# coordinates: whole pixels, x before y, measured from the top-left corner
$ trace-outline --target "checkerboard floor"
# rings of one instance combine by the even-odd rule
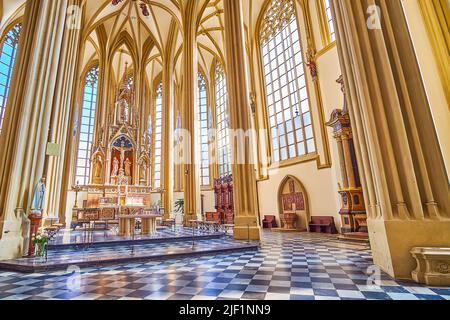
[[[260,252],[242,252],[160,262],[135,263],[99,268],[82,269],[80,274],[69,271],[25,275],[14,273],[0,273],[0,299],[13,300],[37,299],[104,300],[112,299],[187,300],[245,299],[252,300],[374,300],[450,300],[450,288],[430,288],[411,283],[396,282],[382,272],[378,282],[370,281],[373,270],[373,264],[370,251],[366,246],[342,243],[329,236],[309,234],[288,234],[264,233]]]

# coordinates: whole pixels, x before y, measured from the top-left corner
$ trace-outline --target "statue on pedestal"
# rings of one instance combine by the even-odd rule
[[[31,223],[30,230],[29,245],[28,256],[34,256],[35,246],[33,242],[33,235],[37,234],[40,226],[41,226],[43,209],[45,204],[45,197],[46,187],[45,185],[46,181],[46,177],[41,178],[36,187],[34,193],[31,205],[31,211],[29,215],[29,219]]]
[[[128,102],[124,99],[122,99],[119,103],[120,121],[120,123],[127,123],[129,120],[129,107]]]
[[[45,203],[45,195],[46,189],[45,182],[46,184],[46,179],[44,176],[38,183],[35,189],[33,198],[31,206],[31,212],[37,214],[42,215],[43,210]]]
[[[125,165],[125,176],[127,177],[131,177],[132,173],[131,175],[131,162],[128,157],[124,163]]]
[[[100,184],[102,181],[102,176],[103,162],[101,157],[99,154],[95,156],[93,162],[93,182],[96,184]]]
[[[115,157],[113,161],[113,170],[111,176],[113,177],[117,177],[119,172],[119,160]]]

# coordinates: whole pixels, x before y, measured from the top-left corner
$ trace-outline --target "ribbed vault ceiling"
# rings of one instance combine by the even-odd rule
[[[97,60],[102,56],[108,55],[110,61],[113,65],[114,75],[117,80],[125,73],[125,61],[131,67],[138,61],[145,61],[148,79],[152,81],[161,73],[163,64],[167,56],[172,52],[175,71],[175,79],[178,83],[181,79],[181,74],[183,27],[182,13],[186,0],[124,0],[114,6],[111,0],[83,0],[83,35],[85,42],[84,64]],[[199,2],[197,13],[192,17],[192,21],[196,21],[198,30],[198,56],[200,68],[207,76],[210,74],[214,59],[224,61],[224,16],[222,0],[195,0]],[[247,35],[247,44],[254,40],[250,37],[254,34],[256,22],[263,5],[267,0],[243,0],[244,21]],[[8,17],[16,16],[22,14],[25,0],[0,0],[2,12],[2,26],[8,21]],[[148,7],[148,16],[144,15],[141,8],[142,3]]]

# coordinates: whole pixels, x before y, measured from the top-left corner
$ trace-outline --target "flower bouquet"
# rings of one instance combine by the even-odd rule
[[[47,243],[49,242],[49,235],[45,232],[39,231],[37,234],[33,235],[33,243],[35,246],[35,256],[38,257],[44,257]]]

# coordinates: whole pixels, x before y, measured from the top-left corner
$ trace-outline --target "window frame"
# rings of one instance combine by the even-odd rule
[[[4,87],[4,91],[0,95],[2,98],[2,102],[0,105],[0,135],[1,135],[5,117],[8,99],[15,70],[17,59],[17,55],[19,48],[19,44],[23,27],[22,21],[17,21],[8,26],[1,39],[0,64],[4,65],[7,70],[7,74],[0,73],[0,77],[5,77],[5,83],[0,86]],[[8,65],[1,60],[5,55],[10,59],[9,64]],[[6,53],[5,48],[6,44],[10,49],[11,53]],[[12,36],[16,36],[13,39]]]
[[[331,20],[327,12],[327,8],[325,2],[326,0],[316,0],[316,8],[320,25],[322,40],[324,46],[330,46],[336,42],[336,29],[332,33],[330,26],[332,23],[334,29],[334,19],[332,11],[331,14]],[[329,8],[331,11],[331,3]]]
[[[264,61],[264,53],[263,48],[268,42],[264,43],[260,36],[258,37],[260,72],[263,96],[264,108],[264,117],[267,130],[268,160],[268,168],[288,166],[303,162],[312,161],[317,159],[317,150],[316,135],[314,123],[314,117],[312,99],[314,95],[311,94],[309,80],[309,75],[306,64],[306,56],[303,43],[302,44],[301,25],[298,16],[298,11],[296,6],[293,8],[294,14],[292,19],[287,26],[277,32],[274,38],[281,33],[295,21],[297,29],[298,38],[303,68],[303,74],[298,78],[294,59],[294,66],[291,70],[295,70],[295,75],[293,79],[298,79],[304,76],[305,82],[305,86],[297,89],[298,103],[301,116],[301,127],[303,134],[303,141],[305,152],[303,155],[299,155],[298,144],[297,137],[295,133],[295,119],[291,110],[291,120],[294,128],[293,130],[297,155],[296,157],[289,157],[285,160],[281,160],[281,148],[278,149],[279,157],[278,161],[274,161],[274,150],[270,119],[268,86],[266,83],[266,65]],[[311,127],[312,133],[312,138],[308,139],[306,137],[304,121],[301,105],[300,91],[306,89],[309,111],[310,119],[311,124],[307,125]],[[313,141],[314,151],[308,152],[308,140]],[[284,131],[288,136],[288,131],[286,127],[287,121],[281,122],[284,127]],[[287,153],[289,154],[289,144],[286,136]],[[278,75],[278,65],[275,69],[271,69],[271,73],[275,71]],[[262,30],[264,21],[262,21],[258,30]],[[295,109],[295,103],[290,103],[291,109]],[[281,101],[293,95],[289,91],[290,95],[284,98],[280,98]],[[296,81],[287,81],[287,86]],[[284,62],[286,64],[290,63],[287,58]],[[296,42],[291,40],[291,45]],[[266,9],[266,13],[270,6],[270,4]],[[286,75],[290,72],[286,69]],[[268,55],[270,55],[270,50],[268,50]],[[283,108],[282,113],[286,112]],[[293,57],[296,55],[294,51]]]
[[[78,185],[89,185],[92,179],[91,174],[91,169],[92,145],[93,147],[96,131],[96,125],[98,110],[99,88],[99,64],[94,64],[89,67],[85,73],[83,79],[84,82],[82,88],[80,96],[81,96],[81,103],[79,109],[79,113],[77,118],[75,159],[74,168],[74,182]],[[86,91],[88,79],[94,71],[96,75],[95,85],[92,85],[91,88],[96,90],[95,95],[95,100],[91,99],[94,97],[94,90],[90,94],[91,100],[87,101],[85,100],[87,92]],[[85,109],[85,104],[86,102],[90,103],[89,108],[90,115],[88,128],[93,130],[86,133],[82,132],[83,122],[83,118],[88,118],[83,116]],[[79,166],[80,156],[80,151],[85,151],[86,153],[86,158],[84,158],[87,164],[83,167]],[[85,171],[84,177],[78,174],[79,168],[83,168]],[[87,141],[81,141],[82,134],[88,134]],[[80,145],[82,142],[87,144],[87,148],[80,150]],[[82,178],[85,183],[79,183]],[[89,151],[89,142],[91,148]]]
[[[199,125],[200,149],[198,152],[200,163],[199,169],[200,173],[200,185],[202,189],[211,188],[213,179],[211,167],[211,147],[209,137],[209,125],[210,109],[209,104],[210,100],[209,95],[209,90],[208,82],[206,76],[202,72],[198,72],[198,85],[199,115]],[[205,143],[201,140],[205,137],[202,132],[203,127],[201,126],[206,123],[207,132],[206,136],[207,142]],[[202,150],[204,146],[207,146],[208,153],[207,158],[203,158],[205,151]],[[204,177],[203,172],[204,170],[208,170],[208,175]],[[203,90],[199,85],[203,79]],[[208,162],[208,167],[204,166],[204,162]],[[204,92],[204,98],[202,98],[201,93]],[[202,106],[206,109],[202,112]],[[205,179],[207,179],[208,183],[205,183]],[[204,104],[202,104],[202,100],[204,100]],[[202,116],[206,117],[203,120]]]
[[[160,190],[162,187],[162,179],[161,175],[163,171],[163,133],[164,127],[163,92],[164,88],[162,79],[156,86],[154,90],[153,109],[152,115],[153,117],[153,134],[152,141],[153,139],[152,154],[153,161],[152,180],[152,188],[155,190]],[[157,150],[160,150],[160,161],[158,164],[156,160],[157,154]],[[161,126],[157,125],[159,119],[158,116],[159,112],[161,116]],[[157,139],[158,132],[160,135],[162,139],[158,140]],[[158,142],[162,145],[158,148],[155,147]],[[156,179],[156,174],[159,173],[159,179]],[[158,107],[159,105],[162,111],[158,111]],[[156,170],[156,168],[159,164],[159,170]],[[157,102],[160,98],[160,104]],[[159,185],[157,185],[157,181],[159,181]]]
[[[223,64],[217,60],[216,62],[214,76],[215,107],[216,142],[216,160],[218,168],[218,177],[224,177],[228,175],[232,175],[232,163],[231,154],[232,152],[230,142],[230,121],[227,79]],[[221,77],[221,83],[218,82],[220,75]],[[221,153],[226,149],[226,154]],[[219,118],[223,115],[223,119]],[[221,143],[222,140],[225,143]],[[227,159],[227,161],[223,160]]]

